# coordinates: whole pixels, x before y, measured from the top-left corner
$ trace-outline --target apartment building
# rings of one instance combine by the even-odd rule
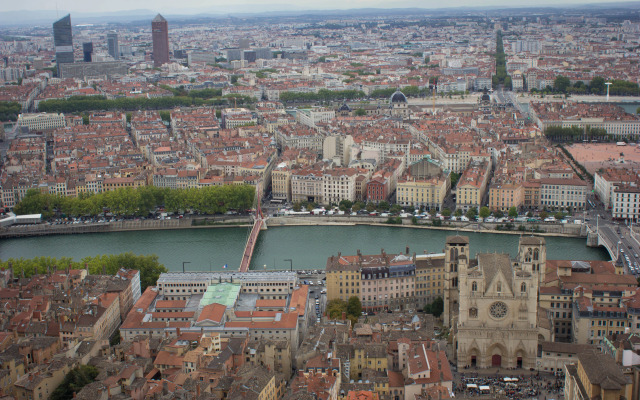
[[[284,125],[277,128],[275,135],[276,143],[282,148],[288,147],[293,148],[306,148],[318,153],[323,151],[324,136],[315,130],[300,124],[294,124],[290,125]]]
[[[315,128],[318,123],[325,123],[329,122],[335,118],[335,110],[322,107],[316,107],[309,109],[298,109],[296,113],[296,119],[299,123],[309,127]]]
[[[443,203],[450,188],[450,182],[449,175],[442,175],[429,178],[415,178],[407,175],[398,181],[396,191],[396,202],[404,207],[412,206],[417,208],[423,206],[429,209],[441,210]]]
[[[491,183],[489,186],[489,208],[494,211],[498,210],[504,212],[508,211],[511,207],[515,207],[518,209],[524,205],[524,186],[520,183],[505,182],[507,183]]]
[[[64,114],[42,113],[37,114],[19,114],[17,123],[19,127],[25,127],[29,129],[29,131],[43,131],[66,127]]]
[[[623,220],[626,222],[638,222],[640,219],[640,188],[636,182],[633,182],[629,184],[620,184],[614,187],[611,204],[612,204],[612,214],[613,218]]]
[[[486,192],[491,168],[491,163],[486,160],[481,162],[472,162],[469,166],[462,174],[459,180],[456,188],[457,200],[457,207],[463,210],[467,210],[470,208],[479,208],[482,204],[482,200]]]
[[[327,300],[335,299],[348,300],[352,295],[360,298],[363,307],[367,309],[398,309],[410,305],[414,306],[416,266],[413,256],[403,254],[389,255],[382,251],[381,255],[363,255],[359,252],[354,256],[343,256],[339,253],[337,257],[331,256],[327,262]]]
[[[304,168],[306,169],[292,170],[291,175],[291,201],[296,202],[301,202],[308,201],[323,204],[325,203],[323,195],[324,194],[323,177],[323,171],[318,169]]]
[[[336,204],[343,200],[356,201],[356,179],[358,175],[358,171],[353,168],[334,168],[336,169],[325,170],[322,176],[322,199],[324,204]]]
[[[588,184],[583,180],[577,179],[544,178],[540,180],[540,205],[549,209],[566,209],[570,207],[574,210],[581,210],[585,207]]]
[[[445,253],[436,253],[434,254],[420,254],[416,255],[416,267],[415,290],[416,307],[419,309],[432,302],[439,297],[444,297],[444,289],[445,273],[444,269]]]
[[[272,193],[272,199],[278,201],[282,201],[287,202],[291,201],[292,196],[291,181],[291,177],[292,173],[288,166],[286,164],[282,165],[279,165],[271,171]]]
[[[538,209],[540,205],[540,183],[537,181],[526,181],[522,183],[523,189],[523,208],[530,210]]]

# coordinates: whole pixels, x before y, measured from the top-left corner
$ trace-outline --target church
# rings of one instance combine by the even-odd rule
[[[538,287],[545,272],[546,258],[545,239],[540,237],[524,236],[520,238],[517,258],[513,259],[508,254],[478,253],[475,259],[471,258],[468,238],[463,236],[452,236],[447,238],[445,249],[445,274],[444,323],[450,327],[453,348],[458,368],[470,367],[487,368],[495,367],[508,368],[535,368],[539,340],[548,340],[549,331],[539,328],[538,318],[547,316],[538,314]]]

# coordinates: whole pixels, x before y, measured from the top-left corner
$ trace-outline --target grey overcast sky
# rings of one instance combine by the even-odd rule
[[[104,1],[98,0],[27,0],[23,2],[5,2],[2,11],[16,11],[21,10],[32,11],[53,10],[57,9],[61,11],[78,12],[110,12],[147,9],[154,12],[178,14],[249,12],[292,10],[344,9],[369,7],[384,8],[396,8],[409,7],[432,8],[468,6],[499,6],[503,5],[513,7],[525,6],[526,7],[548,5],[619,2],[621,0],[543,0],[536,2],[529,0],[450,0],[446,1],[436,0],[327,0],[321,1],[299,0],[276,0],[272,2],[261,0],[113,0]]]

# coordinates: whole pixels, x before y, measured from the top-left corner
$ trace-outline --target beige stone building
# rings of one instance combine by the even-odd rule
[[[457,195],[457,204],[458,208],[465,210],[476,207],[480,207],[485,193],[486,193],[491,167],[491,163],[486,161],[471,164],[462,174],[457,185],[456,193]]]
[[[271,173],[272,181],[272,194],[274,200],[280,200],[288,202],[291,200],[291,171],[286,164],[277,166]]]
[[[444,269],[445,253],[437,253],[435,254],[420,254],[416,255],[416,263],[415,293],[416,305],[418,308],[422,308],[427,304],[432,302],[439,297],[444,297],[444,286],[445,276]]]
[[[510,368],[535,368],[539,336],[538,331],[538,314],[537,297],[540,274],[544,274],[546,259],[546,248],[544,239],[537,237],[521,237],[517,259],[512,261],[508,254],[478,254],[475,260],[469,259],[469,247],[467,238],[455,236],[447,239],[445,250],[445,266],[447,273],[445,308],[445,318],[452,327],[453,340],[458,368],[462,368],[468,365],[483,368],[495,367]]]
[[[621,367],[617,365],[614,359],[608,355],[593,351],[594,352],[585,352],[578,355],[578,362],[574,364],[569,364],[565,366],[565,373],[564,396],[566,400],[598,399],[607,400],[630,399],[635,398],[633,391],[633,384],[631,379],[624,375]]]

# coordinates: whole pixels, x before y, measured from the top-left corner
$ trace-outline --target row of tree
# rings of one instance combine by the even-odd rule
[[[67,268],[74,269],[83,269],[88,268],[89,273],[95,275],[101,274],[114,275],[120,268],[140,270],[140,280],[142,292],[146,287],[155,285],[160,274],[168,271],[164,265],[159,263],[157,255],[136,255],[130,252],[126,253],[90,256],[82,258],[78,263],[71,258],[67,257],[56,258],[54,257],[36,257],[31,259],[17,258],[19,259],[10,258],[5,261],[0,261],[0,269],[4,270],[12,268],[16,277],[30,277],[36,274],[43,274],[52,273],[57,270],[62,270]]]
[[[605,129],[601,128],[590,128],[592,127],[581,128],[576,126],[566,127],[553,126],[545,129],[544,134],[550,141],[558,143],[559,142],[577,142],[597,140],[600,141],[612,141],[614,140],[613,136],[607,133]]]
[[[14,212],[19,215],[28,214],[41,214],[44,219],[54,217],[94,217],[102,215],[108,212],[120,216],[146,216],[160,207],[164,207],[169,212],[185,211],[189,210],[209,214],[224,213],[230,210],[245,210],[251,208],[255,193],[255,187],[250,185],[224,185],[199,188],[176,189],[162,188],[151,186],[145,186],[137,188],[125,188],[93,194],[82,193],[76,198],[43,193],[35,189],[29,190],[26,195],[14,208]]]
[[[206,98],[197,96],[207,96],[210,94],[203,94],[197,93],[193,96],[181,96],[150,98],[138,97],[140,98],[120,98],[109,100],[102,96],[74,96],[67,99],[53,99],[40,102],[37,109],[42,112],[59,113],[74,113],[91,111],[114,110],[134,111],[137,110],[152,110],[171,109],[177,107],[204,106],[229,105],[239,105],[252,104],[256,101],[253,97],[238,95],[227,95],[220,97],[214,97]]]
[[[294,102],[314,102],[323,101],[327,102],[331,101],[350,100],[366,97],[365,92],[354,90],[348,90],[334,91],[325,89],[321,89],[316,93],[285,92],[280,93],[280,101],[285,103]]]
[[[584,94],[590,94],[603,95],[607,93],[607,91],[604,78],[599,76],[594,77],[587,85],[582,81],[577,81],[572,84],[569,78],[561,75],[558,75],[554,81],[553,91],[561,93]],[[640,89],[637,83],[621,80],[612,80],[609,90],[609,95],[619,95],[623,96],[628,95],[640,95]]]
[[[17,102],[0,102],[0,122],[5,121],[16,121],[21,110],[22,106]]]
[[[282,92],[280,95],[280,100],[285,103],[294,102],[326,102],[346,100],[352,100],[369,98],[382,99],[388,99],[398,88],[386,88],[373,90],[370,95],[366,95],[364,91],[352,90],[333,91],[325,89],[321,89],[316,93]],[[411,84],[400,89],[407,97],[422,97],[429,94],[429,89],[419,87]]]
[[[495,56],[496,62],[496,74],[492,76],[492,83],[494,87],[499,85],[503,85],[508,88],[511,88],[511,78],[508,76],[506,68],[506,56],[503,45],[502,32],[498,31],[496,35],[496,52]]]

